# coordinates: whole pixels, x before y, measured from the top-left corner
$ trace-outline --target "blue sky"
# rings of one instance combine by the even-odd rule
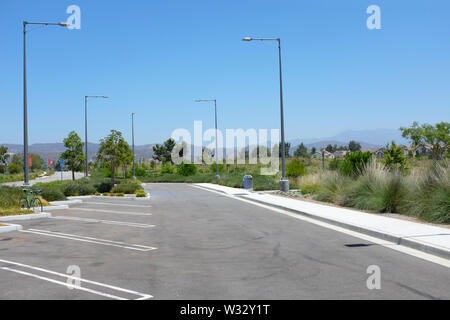
[[[238,0],[218,1],[214,0],[106,1],[95,0],[43,1],[0,0],[0,108],[1,112],[0,143],[22,143],[22,21],[67,21],[66,7],[75,4],[81,7],[81,31],[57,27],[41,28],[28,34],[28,66],[30,142],[59,142],[73,129],[84,139],[84,113],[83,96],[88,95],[109,95],[109,100],[91,100],[89,106],[89,141],[96,142],[112,129],[120,130],[130,140],[131,112],[136,112],[136,144],[156,143],[168,138],[175,128],[193,129],[193,120],[204,120],[204,127],[214,127],[214,115],[212,105],[193,103],[196,98],[217,98],[220,128],[279,128],[279,105],[277,51],[275,42],[242,42],[241,37],[281,37],[283,47],[286,138],[290,139],[332,136],[342,131],[351,129],[398,128],[416,121],[433,123],[450,120],[450,21],[448,17],[450,2],[446,0],[424,1],[336,0],[294,1]],[[371,3],[381,7],[382,30],[368,30],[366,26],[366,9]]]

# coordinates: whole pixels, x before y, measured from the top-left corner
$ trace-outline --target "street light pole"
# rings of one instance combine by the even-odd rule
[[[24,132],[24,186],[28,186],[29,184],[28,146],[28,121],[27,98],[27,87],[26,56],[26,37],[27,31],[26,27],[28,24],[37,25],[43,25],[47,26],[49,25],[66,26],[69,24],[65,23],[53,23],[31,22],[23,21],[23,110],[24,116],[23,114]]]
[[[87,112],[87,108],[88,98],[109,98],[106,96],[85,96],[85,178],[88,179],[88,135],[88,127]]]
[[[284,115],[283,94],[282,71],[282,66],[281,43],[281,38],[253,38],[247,37],[242,39],[244,41],[251,41],[255,40],[264,41],[277,41],[278,45],[279,59],[279,65],[280,99],[280,109],[281,131],[281,142],[282,164],[282,177],[280,181],[280,190],[284,192],[289,192],[289,181],[286,177],[286,173],[285,164],[286,164],[285,155],[286,154],[284,124]]]
[[[132,143],[133,161],[133,180],[136,180],[135,171],[135,150],[134,133],[134,117],[135,113],[133,111],[132,116]]]
[[[218,130],[217,111],[217,100],[215,99],[210,99],[206,100],[198,99],[199,100],[195,100],[195,102],[214,102],[215,112],[215,139],[216,149],[215,153],[216,167],[216,174],[215,179],[218,180],[220,179],[219,173],[218,158]]]

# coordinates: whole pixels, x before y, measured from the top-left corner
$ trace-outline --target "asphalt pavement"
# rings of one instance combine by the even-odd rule
[[[53,211],[53,218],[21,222],[23,230],[0,235],[0,299],[414,299],[450,299],[450,272],[449,268],[342,233],[284,215],[269,209],[185,184],[147,184],[146,191],[151,193],[151,198],[139,201],[120,198],[86,199],[80,204],[71,205],[69,210]],[[366,271],[375,265],[380,271],[380,289],[368,289],[367,282],[371,275]]]

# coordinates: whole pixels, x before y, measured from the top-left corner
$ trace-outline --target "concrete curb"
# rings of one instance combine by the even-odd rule
[[[249,198],[244,195],[231,195],[232,196],[241,198],[250,201],[286,211],[333,225],[357,232],[377,238],[388,241],[427,253],[441,257],[446,259],[450,259],[450,252],[447,248],[438,247],[425,243],[403,237],[400,237],[389,233],[377,231],[362,227],[331,219],[318,216],[301,211],[274,204],[267,202]],[[223,193],[224,194],[229,195],[229,194],[224,191],[197,185],[199,187],[209,190]]]
[[[31,220],[35,219],[48,218],[52,216],[51,213],[45,212],[41,213],[38,213],[21,215],[9,216],[0,217],[0,222],[14,221]]]
[[[24,228],[20,225],[12,224],[7,224],[4,226],[0,226],[0,233],[5,233],[15,231],[21,230]]]
[[[136,197],[126,196],[126,195],[122,197],[114,196],[99,196],[95,195],[83,196],[79,196],[69,197],[67,198],[71,200],[70,201],[74,200],[91,199],[100,199],[104,198],[111,199],[117,199],[136,200],[147,200],[151,198],[151,197],[150,193],[147,193],[147,197]],[[81,203],[82,201],[78,202],[73,202],[76,203]]]
[[[76,199],[71,199],[73,200],[57,201],[53,201],[49,203],[52,205],[68,205],[73,204],[82,203],[82,200]]]
[[[44,208],[48,211],[58,210],[62,210],[69,209],[69,206],[67,205],[57,205],[53,206],[49,206]]]

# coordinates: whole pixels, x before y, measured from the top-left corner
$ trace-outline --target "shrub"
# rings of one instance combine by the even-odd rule
[[[321,179],[321,183],[316,198],[317,200],[327,202],[343,205],[347,202],[347,196],[346,198],[347,191],[352,182],[355,182],[351,178],[341,175],[336,172],[326,172]]]
[[[22,170],[22,169],[19,164],[18,164],[14,162],[10,164],[9,163],[8,169],[9,173],[13,174],[17,174],[23,171]]]
[[[89,182],[82,180],[74,182],[69,182],[62,185],[61,190],[67,198],[68,195],[69,196],[89,195],[93,194],[97,191],[96,190]]]
[[[197,166],[196,168],[195,164],[189,163],[185,163],[183,162],[177,166],[177,173],[182,175],[185,176],[189,176],[194,175],[197,171]]]
[[[287,164],[286,169],[286,173],[288,177],[296,177],[303,176],[306,172],[303,162],[298,159],[293,159]]]
[[[112,188],[111,192],[114,193],[135,194],[137,190],[142,190],[142,188],[140,185],[134,184],[126,184],[120,183],[122,184],[119,184],[113,188]]]
[[[161,169],[161,173],[164,174],[171,174],[175,173],[175,169],[172,165],[168,164],[164,164]]]
[[[95,185],[93,186],[96,188],[97,192],[102,193],[106,193],[110,192],[112,188],[112,184],[110,179],[106,179]]]
[[[55,185],[51,185],[45,186],[46,185],[42,185],[34,188],[41,190],[43,198],[48,201],[53,201],[66,200],[66,198],[60,187]]]
[[[144,168],[140,166],[139,166],[135,168],[135,172],[136,176],[142,177],[146,175],[146,171],[145,168]]]
[[[351,187],[347,195],[349,204],[357,209],[377,211],[381,213],[392,212],[398,212],[399,208],[404,205],[407,190],[404,178],[399,171],[388,171],[383,165],[376,161],[372,161],[363,169],[361,175],[356,182]]]
[[[300,177],[297,181],[297,183],[299,187],[301,193],[305,195],[308,194],[317,194],[317,193],[320,189],[321,185],[322,175],[321,173],[316,173],[318,174],[313,174]]]
[[[339,169],[340,173],[344,175],[351,176],[358,176],[362,171],[365,166],[370,162],[371,158],[371,152],[366,152],[356,151],[346,155]]]
[[[445,160],[440,163],[434,164],[432,168],[426,171],[410,177],[410,191],[407,202],[404,208],[405,213],[408,213],[426,221],[438,223],[450,223],[450,160]]]
[[[329,169],[332,170],[339,170],[340,166],[341,166],[342,160],[340,160],[336,158],[335,158],[331,160],[330,159],[329,165]]]
[[[147,195],[145,191],[143,190],[138,190],[136,193],[136,197],[147,197]]]
[[[210,163],[209,168],[210,172],[216,173],[216,164],[215,162],[211,164]],[[225,166],[222,162],[222,164],[219,163],[218,167],[219,173],[221,173],[225,172]]]

